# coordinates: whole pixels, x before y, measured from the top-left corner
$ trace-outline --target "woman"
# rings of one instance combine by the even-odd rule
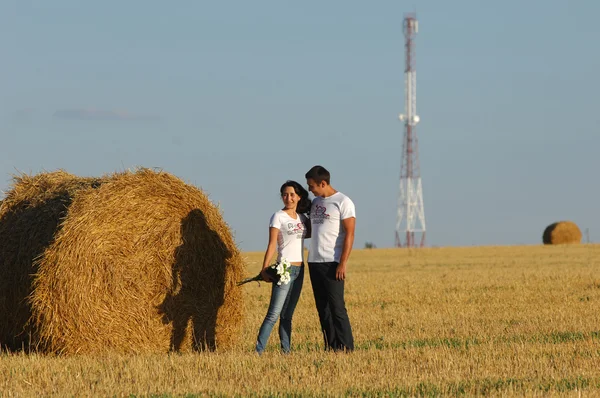
[[[256,344],[256,352],[262,354],[266,346],[273,327],[279,317],[279,334],[282,353],[290,353],[290,348],[292,316],[301,292],[304,276],[304,239],[310,238],[310,223],[307,215],[310,210],[311,202],[308,197],[308,192],[298,183],[294,181],[287,181],[279,188],[284,207],[272,215],[269,225],[269,241],[264,257],[261,275],[267,281],[274,282],[268,274],[267,269],[271,264],[270,260],[277,250],[277,261],[287,259],[292,266],[290,272],[291,279],[289,283],[280,285],[272,282],[272,289],[270,303],[266,316],[260,328]]]

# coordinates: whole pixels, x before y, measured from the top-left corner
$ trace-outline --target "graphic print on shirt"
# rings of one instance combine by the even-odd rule
[[[301,222],[300,222],[296,224],[289,222],[287,224],[288,229],[287,230],[287,235],[296,235],[297,240],[298,239],[302,239],[304,232],[305,227],[303,223]]]
[[[315,215],[311,214],[311,222],[315,224],[323,224],[326,219],[329,219],[330,215],[326,213],[326,208],[327,207],[316,204],[314,214]]]

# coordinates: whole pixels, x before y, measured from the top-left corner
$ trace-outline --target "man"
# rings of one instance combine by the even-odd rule
[[[353,246],[356,216],[354,203],[344,194],[335,190],[330,184],[330,174],[324,167],[316,165],[305,174],[309,191],[316,197],[312,203],[310,216],[312,229],[312,234],[308,261],[310,277],[325,343],[325,350],[344,351],[352,351],[354,347],[352,331],[344,300],[344,283],[346,276],[348,260]]]

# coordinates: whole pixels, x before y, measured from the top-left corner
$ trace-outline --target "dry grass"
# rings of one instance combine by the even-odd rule
[[[267,351],[261,358],[253,354],[253,343],[268,304],[269,290],[267,285],[245,284],[248,302],[243,337],[232,349],[220,352],[172,355],[118,355],[58,357],[7,355],[0,358],[0,389],[6,395],[158,395],[162,396],[201,395],[339,395],[362,396],[509,395],[526,396],[571,395],[593,396],[600,394],[600,245],[542,246],[359,250],[353,253],[347,285],[347,303],[358,349],[352,354],[323,353],[316,312],[308,278],[294,319],[293,352],[290,356],[279,355],[275,331]],[[248,273],[252,275],[259,270],[262,253],[247,253]]]

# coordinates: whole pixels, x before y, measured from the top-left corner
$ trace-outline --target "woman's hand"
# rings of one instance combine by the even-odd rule
[[[267,267],[266,267],[261,270],[261,275],[264,281],[267,282],[272,283],[273,281],[273,280],[267,271]]]

